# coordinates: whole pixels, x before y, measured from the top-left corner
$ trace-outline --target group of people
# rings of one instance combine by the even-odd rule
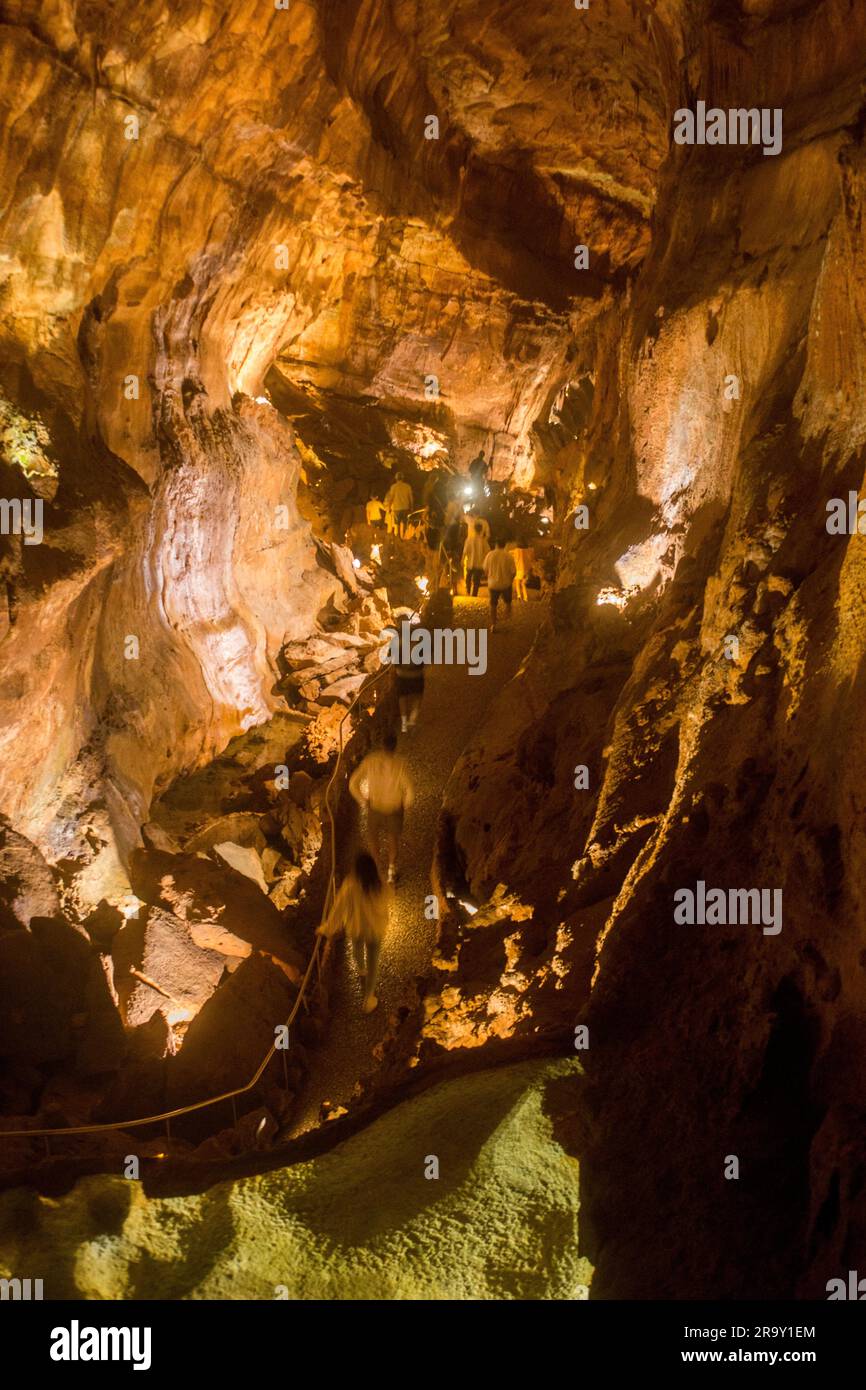
[[[513,594],[516,588],[517,597],[525,601],[529,598],[527,583],[531,574],[533,552],[530,547],[513,544],[506,547],[501,536],[496,536],[491,544],[481,521],[475,520],[463,545],[462,562],[467,596],[478,597],[482,580],[486,580],[491,614],[491,630],[496,628],[499,603],[503,604],[503,611],[506,617],[510,614]]]
[[[491,614],[491,629],[496,630],[498,607],[501,600],[505,616],[510,615],[514,583],[518,573],[516,561],[513,551],[505,548],[501,535],[495,537],[491,546],[482,523],[476,519],[463,545],[462,560],[466,592],[469,597],[478,597],[482,581],[486,580]]]
[[[380,746],[366,755],[350,777],[349,791],[355,801],[366,810],[368,848],[357,854],[352,868],[344,879],[318,932],[327,940],[343,934],[351,947],[363,985],[362,1011],[369,1014],[378,1006],[375,990],[382,945],[388,929],[390,914],[389,886],[396,882],[398,856],[405,815],[414,802],[414,790],[406,761],[397,751],[396,735],[385,733]]]
[[[463,574],[467,596],[478,597],[481,584],[487,581],[492,629],[498,624],[500,604],[505,618],[510,614],[514,589],[525,600],[533,564],[532,531],[535,501],[527,496],[523,516],[519,507],[506,514],[497,498],[489,505],[496,484],[487,484],[488,465],[481,452],[469,465],[468,479],[457,480],[440,471],[430,475],[425,486],[422,507],[415,513],[413,488],[399,471],[383,500],[371,498],[366,507],[366,519],[372,529],[405,538],[415,516],[421,518],[427,546],[436,556],[444,551],[452,571]],[[405,817],[414,800],[414,789],[406,760],[398,753],[396,735],[389,731],[376,749],[367,754],[349,778],[349,793],[367,815],[367,847],[357,854],[318,930],[328,941],[343,934],[351,947],[363,985],[363,1011],[370,1014],[377,1006],[376,984],[382,947],[390,921],[390,890],[397,880],[399,851]],[[424,666],[393,664],[403,734],[409,733],[417,723],[424,687]]]
[[[402,538],[406,536],[414,503],[413,489],[401,472],[397,472],[393,483],[382,500],[376,497],[370,498],[366,505],[366,521],[374,530],[387,532]]]
[[[446,572],[454,587],[462,578],[467,596],[478,597],[482,583],[487,583],[492,629],[496,629],[500,605],[507,618],[514,595],[527,601],[529,588],[539,582],[533,579],[533,515],[517,506],[508,508],[496,493],[496,484],[488,482],[488,464],[481,451],[469,465],[467,477],[458,479],[439,470],[432,471],[426,480],[421,507],[414,511],[414,490],[399,471],[383,500],[373,496],[366,506],[366,520],[372,528],[402,538],[415,533],[414,527],[423,532],[438,586]]]

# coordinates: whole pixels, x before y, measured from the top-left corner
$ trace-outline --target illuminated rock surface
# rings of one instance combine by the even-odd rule
[[[0,833],[5,1010],[3,1112],[34,1119],[56,1079],[20,1063],[27,1031],[60,1022],[32,1053],[90,1077],[111,1051],[109,957],[130,898],[190,925],[141,944],[165,968],[207,960],[206,978],[180,990],[182,1009],[200,1006],[183,1071],[228,1009],[230,970],[291,998],[313,924],[296,909],[327,871],[317,860],[328,759],[382,598],[360,595],[346,540],[370,491],[382,491],[398,464],[420,473],[439,450],[458,470],[483,446],[501,482],[544,485],[553,504],[553,593],[537,643],[455,763],[438,827],[436,881],[454,893],[419,1016],[405,1018],[382,1062],[389,1081],[409,1062],[589,1027],[582,1113],[583,1238],[603,1297],[769,1297],[820,1294],[828,1277],[865,1263],[866,975],[863,970],[865,560],[862,537],[828,534],[827,500],[862,488],[866,447],[865,7],[850,0],[592,0],[587,11],[498,0],[0,5],[0,493],[44,502],[45,538],[1,538]],[[313,715],[298,794],[266,788],[264,743],[256,766],[229,761],[225,794],[187,822],[177,806],[234,739]],[[784,112],[783,150],[671,143],[674,111],[698,98]],[[785,925],[682,927],[673,922],[673,893],[697,882],[783,890]],[[203,859],[184,840],[231,819],[230,843],[272,855],[260,884]],[[157,1105],[171,1067],[146,981],[133,999]],[[77,1096],[63,1114],[90,1118],[99,1100]],[[275,1020],[251,1016],[250,1053]]]
[[[577,1071],[577,1062],[526,1063],[443,1084],[402,1106],[315,1162],[215,1186],[201,1196],[145,1199],[139,1184],[119,1177],[88,1178],[57,1202],[19,1191],[0,1196],[0,1270],[19,1269],[25,1250],[28,1267],[46,1269],[45,1297],[58,1299],[274,1298],[281,1284],[290,1298],[323,1299],[576,1298],[592,1276],[588,1263],[578,1258],[578,1165],[557,1143],[548,1112],[561,1113],[565,1081]],[[424,1178],[429,1155],[439,1158],[439,1179]]]

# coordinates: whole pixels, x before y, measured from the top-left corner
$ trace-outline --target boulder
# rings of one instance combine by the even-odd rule
[[[258,853],[255,849],[230,842],[225,842],[213,845],[215,853],[235,870],[249,879],[257,885],[263,893],[267,894],[267,886],[262,869],[262,863]]]
[[[159,825],[150,821],[141,826],[141,835],[146,847],[171,852],[178,852],[181,846],[172,836]]]
[[[343,729],[343,746],[347,747],[353,733],[353,720],[351,716],[343,722],[345,711],[340,702],[333,702],[328,706],[317,709],[315,716],[307,731],[307,748],[311,757],[321,764],[328,763],[337,751],[339,747],[341,724]]]
[[[260,817],[252,812],[235,812],[214,819],[185,842],[184,848],[191,853],[210,851],[227,842],[258,851],[265,849],[266,841],[259,824]]]
[[[299,883],[305,877],[304,870],[298,866],[293,866],[285,871],[271,888],[269,894],[270,899],[278,910],[283,910],[297,901],[297,894]]]
[[[146,1023],[156,1011],[163,1013],[169,1022],[181,1022],[195,1015],[217,987],[224,968],[224,958],[220,953],[202,948],[194,940],[187,924],[171,914],[158,908],[149,908],[145,921],[129,922],[117,936],[114,947],[115,980],[125,1021],[130,1028]],[[133,971],[147,978],[141,980]]]
[[[291,799],[297,806],[303,806],[308,803],[313,789],[316,785],[313,779],[308,773],[299,770],[291,774],[288,791]]]
[[[213,996],[190,1024],[180,1050],[169,1062],[167,1070],[169,1104],[173,1106],[186,1104],[242,1085],[250,1079],[273,1041],[275,1027],[288,1018],[297,991],[277,966],[260,955],[253,955],[242,963]],[[205,1120],[203,1134],[214,1128],[214,1115]]]
[[[117,1071],[123,1063],[125,1050],[125,1038],[123,1024],[106,965],[111,966],[110,956],[102,956],[97,963],[99,968],[90,970],[86,978],[83,1005],[84,1019],[75,1032],[76,1045],[75,1070],[82,1076],[95,1076]]]
[[[113,1082],[95,1116],[101,1120],[116,1120],[158,1113],[166,1108],[165,1085],[167,1058],[171,1055],[174,1045],[172,1032],[163,1013],[157,1009],[146,1023],[127,1030],[125,1042],[125,1058],[123,1067],[115,1076]],[[140,1136],[132,1135],[131,1140],[131,1151],[137,1153],[136,1141]]]
[[[342,672],[352,669],[359,658],[354,651],[341,650],[338,656],[331,660],[299,669],[292,673],[291,679],[300,684],[329,676],[334,678]]]
[[[279,820],[281,837],[295,863],[299,864],[305,872],[310,873],[316,862],[322,845],[322,828],[320,819],[314,811],[304,809],[285,795],[275,806],[274,813]]]
[[[188,923],[191,936],[196,945],[203,949],[219,952],[224,957],[227,969],[231,969],[233,965],[250,955],[252,950],[251,945],[217,922],[203,921],[192,921]]]
[[[366,674],[357,674],[345,677],[324,688],[318,697],[321,704],[326,706],[335,702],[339,702],[347,706],[351,704],[366,680]]]
[[[280,875],[279,863],[284,859],[279,850],[268,847],[263,852],[261,856],[262,871],[265,879],[268,883],[274,882]]]
[[[335,659],[345,660],[345,649],[336,643],[319,638],[312,638],[302,641],[289,643],[283,650],[282,655],[287,666],[293,671],[322,664]]]
[[[189,854],[171,855],[156,851],[138,850],[131,857],[130,870],[135,890],[140,898],[178,916],[195,932],[199,925],[225,932],[253,948],[275,956],[301,974],[305,966],[305,958],[291,943],[279,913],[257,885],[230,867]],[[233,945],[227,954],[236,955]]]
[[[6,817],[0,817],[0,906],[5,909],[6,925],[14,927],[17,922],[26,927],[34,916],[52,917],[61,910],[53,872],[38,849],[25,837],[13,830]]]

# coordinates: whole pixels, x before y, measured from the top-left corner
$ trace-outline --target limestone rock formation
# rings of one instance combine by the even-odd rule
[[[494,0],[295,0],[287,10],[249,0],[112,5],[0,3],[0,547],[0,953],[10,966],[0,1038],[7,1114],[107,1112],[189,1098],[246,1077],[292,1002],[310,947],[314,889],[324,896],[323,786],[341,738],[358,729],[346,710],[371,670],[389,596],[377,587],[363,505],[405,468],[417,493],[436,459],[460,473],[483,448],[495,485],[543,489],[550,534],[538,548],[549,607],[532,652],[450,774],[434,879],[449,896],[432,975],[378,1049],[391,1068],[551,1038],[571,1050],[586,1029],[567,1142],[582,1151],[583,1240],[598,1297],[812,1297],[864,1256],[866,985],[862,937],[864,560],[855,507],[866,463],[865,7],[854,0],[592,0],[586,10]],[[676,142],[674,113],[696,105],[781,113],[781,145]],[[677,922],[674,895],[698,887],[782,893],[781,923]],[[134,943],[137,971],[119,1052],[113,959]],[[125,1059],[107,1095],[69,1095],[67,1073],[98,1074],[112,1051]],[[854,494],[853,533],[829,529],[827,504]],[[261,884],[216,861],[215,845],[238,845]],[[196,1011],[175,1053],[168,996]],[[417,601],[416,569],[405,569],[399,601]]]
[[[827,1274],[863,1260],[864,1192],[854,1173],[863,1162],[862,1024],[866,1013],[858,871],[863,810],[859,689],[863,660],[860,537],[828,534],[827,502],[863,485],[864,323],[861,300],[863,152],[858,116],[862,50],[841,39],[843,23],[862,33],[863,12],[841,4],[805,11],[778,4],[764,18],[690,29],[688,84],[722,107],[760,104],[784,109],[784,158],[746,157],[740,149],[673,148],[658,189],[651,249],[631,292],[577,343],[574,367],[594,384],[563,484],[569,491],[561,528],[563,555],[548,633],[455,773],[448,797],[455,847],[468,883],[482,897],[502,880],[531,904],[541,937],[535,948],[489,940],[485,998],[462,997],[460,959],[472,960],[473,918],[447,980],[456,1040],[469,1004],[484,1019],[510,944],[527,986],[511,990],[511,1030],[588,1025],[582,1135],[587,1219],[598,1258],[594,1297],[822,1297]],[[781,931],[758,924],[677,925],[674,894],[701,881],[709,887],[779,889],[784,904]],[[740,1157],[740,1197],[723,1176],[728,1154]],[[670,88],[669,106],[685,104],[683,86]],[[580,505],[588,507],[589,527],[576,526]]]

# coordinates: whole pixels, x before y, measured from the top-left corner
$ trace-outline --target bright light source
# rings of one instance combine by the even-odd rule
[[[168,1011],[166,1015],[166,1020],[170,1026],[176,1026],[182,1023],[189,1022],[194,1016],[194,1011],[186,1007],[180,1006]]]
[[[359,558],[355,557],[352,562],[354,568],[357,570],[361,568],[361,561]]]
[[[626,588],[616,588],[609,586],[602,588],[597,595],[596,603],[598,606],[605,605],[615,605],[621,612],[630,599],[640,592],[640,586],[632,585]]]
[[[272,403],[268,397],[264,396],[258,396],[254,398],[256,403],[272,407]]]
[[[596,601],[597,606],[606,605],[613,605],[620,609],[624,608],[625,600],[622,591],[609,587],[605,587],[599,591]]]
[[[429,588],[429,578],[425,576],[418,576],[415,581],[421,593],[426,595]]]
[[[466,485],[464,488],[464,496],[469,497],[473,496],[474,488],[470,485]]]
[[[379,544],[373,544],[371,548],[371,557],[374,562],[378,564],[381,560],[381,548]]]
[[[479,911],[477,907],[465,900],[458,899],[460,906],[471,915],[475,915]]]
[[[588,485],[589,490],[593,490],[593,491],[597,489],[597,484],[594,482],[590,482]]]

